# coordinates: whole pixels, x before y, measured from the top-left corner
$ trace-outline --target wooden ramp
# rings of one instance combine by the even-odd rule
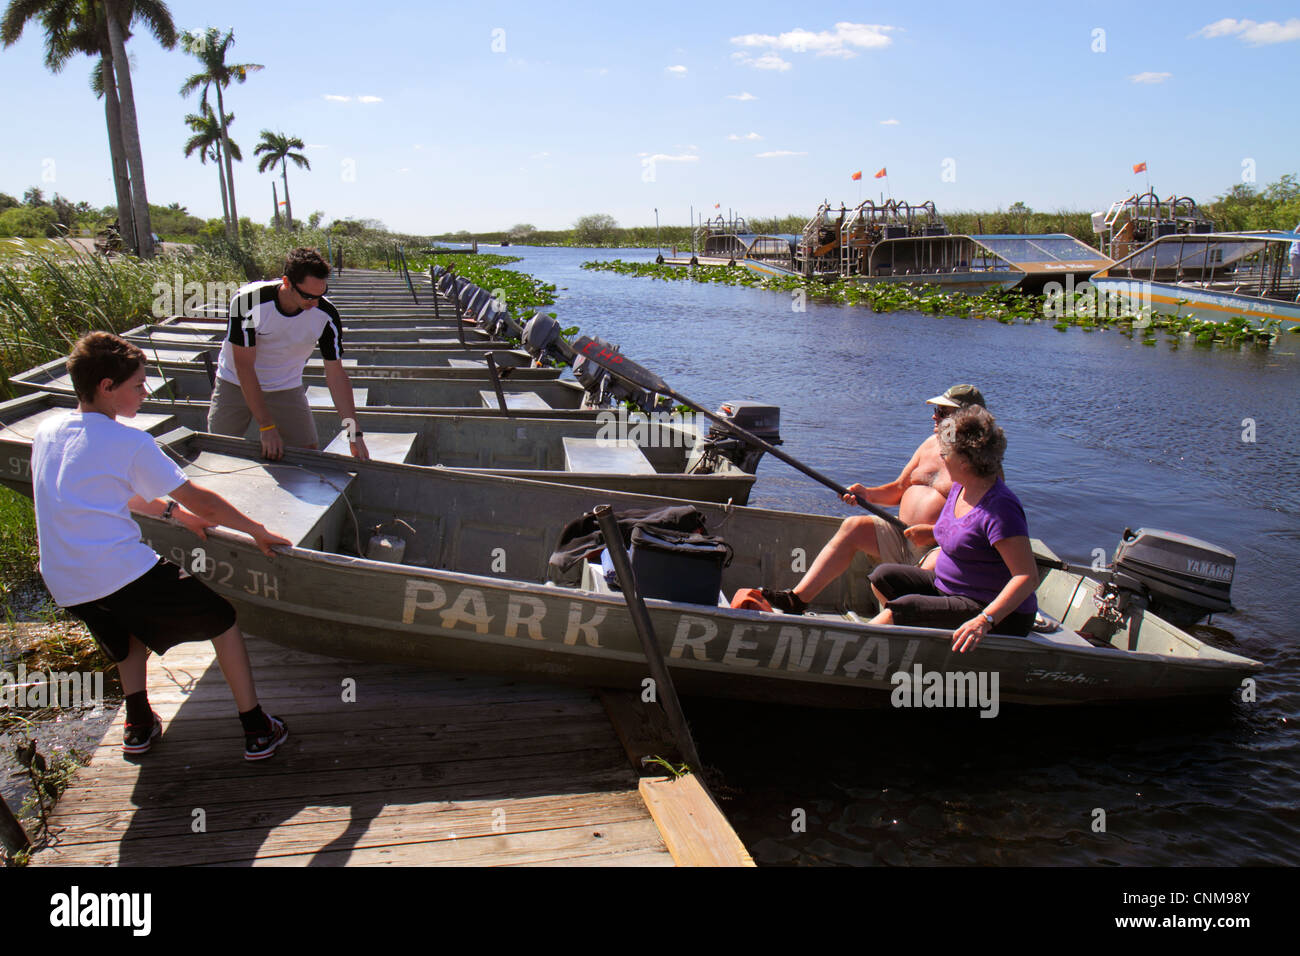
[[[164,735],[150,752],[128,762],[120,752],[124,714],[120,713],[86,768],[77,774],[52,815],[53,845],[35,856],[33,865],[253,866],[434,865],[674,865],[674,860],[638,791],[638,782],[597,695],[586,690],[436,674],[402,667],[341,661],[287,650],[250,637],[249,649],[263,707],[289,724],[290,738],[270,760],[247,763],[232,699],[208,643],[183,645],[150,662],[150,701],[164,722]],[[345,700],[351,681],[355,682],[355,703]]]

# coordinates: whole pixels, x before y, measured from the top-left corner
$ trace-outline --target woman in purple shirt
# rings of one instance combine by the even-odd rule
[[[1027,523],[1022,505],[1001,478],[1001,463],[1007,440],[991,415],[981,406],[967,406],[943,421],[939,431],[940,453],[954,482],[933,533],[941,551],[933,570],[882,563],[871,574],[871,583],[883,610],[870,623],[953,628],[953,650],[965,652],[991,632],[1016,635],[1027,635],[1035,623],[1037,572],[1029,541]]]

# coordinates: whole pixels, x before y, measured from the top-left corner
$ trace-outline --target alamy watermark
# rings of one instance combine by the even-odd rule
[[[25,664],[19,663],[16,672],[0,671],[0,709],[37,710],[55,707],[62,708],[101,708],[104,702],[104,675],[102,671],[68,672],[48,671],[27,671]]]
[[[894,673],[890,679],[895,688],[891,693],[891,704],[896,708],[980,708],[980,718],[995,718],[1000,709],[998,672],[978,671],[924,671],[920,664],[915,664],[911,672],[902,671]]]
[[[233,281],[201,283],[197,281],[186,282],[178,272],[170,284],[161,280],[154,283],[152,289],[154,297],[150,313],[157,319],[180,315],[194,317],[213,314],[218,309],[223,318],[228,312],[229,306],[241,284]]]
[[[699,435],[707,432],[707,418],[690,412],[660,412],[630,414],[626,408],[599,412],[596,419],[600,426],[596,438],[600,446],[613,446],[630,443],[642,447],[665,448],[693,448]]]
[[[1103,318],[1119,319],[1129,317],[1142,322],[1149,321],[1153,308],[1151,283],[1141,281],[1110,281],[1103,289],[1086,280],[1076,285],[1073,274],[1067,274],[1065,282],[1051,281],[1044,285],[1044,317],[1052,319],[1072,317],[1096,319]]]

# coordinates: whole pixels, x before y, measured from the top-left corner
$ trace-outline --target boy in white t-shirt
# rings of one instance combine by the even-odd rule
[[[147,700],[146,673],[149,650],[159,654],[184,641],[212,640],[219,663],[234,696],[245,735],[246,760],[269,758],[289,734],[284,722],[263,713],[258,701],[246,648],[231,605],[195,578],[184,576],[145,545],[130,511],[173,519],[204,539],[206,528],[221,525],[249,534],[268,557],[273,546],[291,544],[242,514],[221,496],[192,484],[148,434],[115,421],[118,416],[134,417],[145,397],[146,356],[139,348],[108,332],[90,332],[76,343],[67,364],[79,400],[78,409],[39,428],[32,442],[32,475],[42,575],[55,601],[86,623],[104,653],[117,664],[127,708],[124,754],[145,753],[161,733],[160,721]],[[170,495],[170,504],[156,499]]]

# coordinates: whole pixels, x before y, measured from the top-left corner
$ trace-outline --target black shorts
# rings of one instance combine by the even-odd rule
[[[965,596],[945,594],[937,589],[934,571],[901,564],[883,564],[876,567],[870,575],[871,584],[886,598],[886,606],[897,625],[954,629],[983,613],[986,603]],[[995,633],[1023,636],[1029,633],[1034,623],[1034,615],[1015,612],[996,625]]]
[[[180,569],[161,558],[152,569],[112,594],[98,600],[68,607],[69,612],[84,622],[107,657],[116,663],[128,657],[132,635],[159,655],[178,644],[213,639],[231,628],[237,620],[233,606],[194,577],[181,577]]]

